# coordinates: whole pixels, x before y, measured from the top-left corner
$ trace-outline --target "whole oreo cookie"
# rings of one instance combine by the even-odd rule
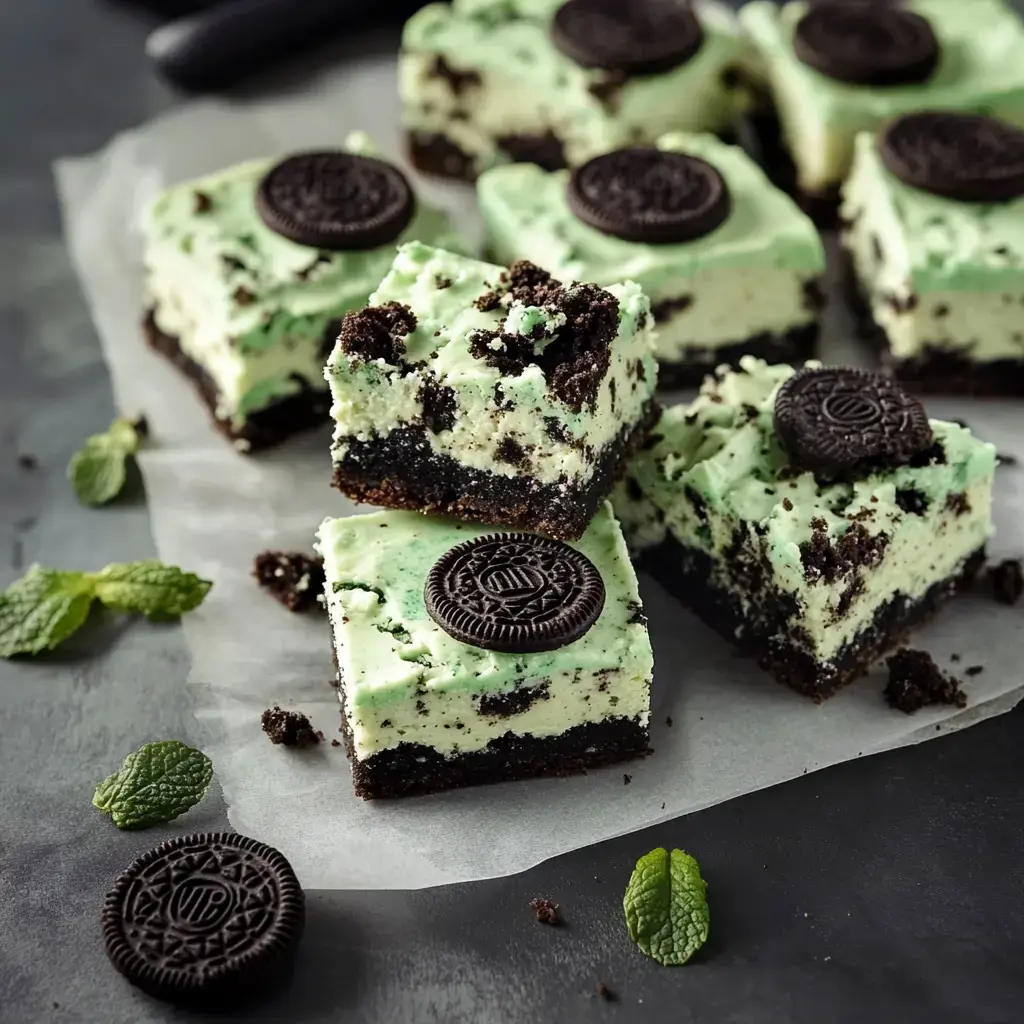
[[[633,242],[661,244],[689,241],[710,233],[728,218],[731,207],[729,190],[721,174],[709,163],[691,155],[648,147],[634,147],[618,150],[593,158],[573,172],[567,188],[566,198],[570,209],[578,219],[604,233]]]
[[[304,895],[293,870],[282,854],[266,845],[235,833],[189,835],[172,839],[143,854],[125,870],[106,897],[101,919],[107,952],[114,966],[134,984],[155,997],[176,1003],[214,1005],[252,995],[282,975],[300,939],[304,923]]]
[[[427,611],[445,631],[459,641],[483,649],[514,653],[532,653],[562,648],[583,636],[600,616],[606,595],[600,572],[586,556],[562,542],[526,533],[506,533],[482,536],[453,547],[436,562],[429,573],[424,594]]]
[[[943,111],[927,111],[905,115],[890,123],[879,137],[879,150],[883,163],[900,180],[913,187],[965,202],[1001,202],[1024,196],[1024,130],[996,119],[980,115]]]
[[[796,466],[830,478],[852,478],[878,469],[904,465],[932,444],[931,426],[922,404],[907,394],[892,380],[879,374],[851,367],[805,368],[793,374],[778,390],[774,407],[774,430]]]
[[[867,86],[891,86],[924,82],[932,75],[939,61],[940,47],[931,25],[921,15],[894,5],[859,2],[816,3],[797,23],[793,41],[794,51],[799,60],[827,76],[840,81]]]
[[[568,0],[555,13],[551,26],[552,39],[557,48],[580,66],[587,68],[617,70],[636,75],[661,73],[686,62],[701,48],[704,31],[689,5],[675,0]]]
[[[257,186],[256,207],[263,222],[274,231],[301,245],[330,250],[353,250],[373,248],[392,242],[410,222],[414,209],[414,199],[411,187],[402,172],[392,165],[381,160],[339,151],[299,153],[285,159],[271,168]]]

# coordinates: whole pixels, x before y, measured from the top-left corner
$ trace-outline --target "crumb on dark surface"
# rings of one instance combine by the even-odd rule
[[[595,989],[597,996],[603,1000],[611,1002],[617,999],[616,993],[601,979],[596,984]]]
[[[673,720],[671,716],[666,716],[665,722],[666,726],[671,727],[672,727],[673,723]]]
[[[1016,466],[1020,465],[1020,460],[1014,455],[1007,453],[997,453],[997,459],[998,465],[1007,466]]]
[[[1024,575],[1020,559],[1006,559],[988,569],[986,575],[992,594],[996,601],[1008,605],[1015,605],[1024,591]]]
[[[981,674],[984,670],[984,666],[980,665],[973,665],[968,667],[964,670],[964,674],[969,677],[973,677]]]
[[[342,746],[341,742],[336,738],[332,738],[331,743],[331,747],[338,747]]]
[[[958,652],[953,652],[950,657],[952,662],[958,662],[961,660],[961,656]]]
[[[628,786],[632,780],[632,776],[627,773],[623,773],[623,783]]]
[[[321,606],[318,599],[323,590],[325,581],[323,560],[300,553],[267,551],[257,555],[254,562],[253,574],[262,588],[292,612],[305,612]]]
[[[962,708],[967,705],[967,697],[960,686],[960,681],[940,670],[929,653],[905,647],[885,660],[889,670],[889,678],[884,691],[884,697],[889,706],[910,715],[928,705],[947,704]]]
[[[33,471],[37,469],[39,464],[37,459],[34,455],[27,453],[22,453],[17,456],[17,463],[20,468],[27,471]]]
[[[294,748],[304,748],[317,745],[323,740],[323,733],[313,729],[307,716],[300,712],[282,710],[279,706],[275,705],[273,709],[265,709],[261,717],[261,727],[270,739],[272,743]]]
[[[535,912],[536,920],[540,923],[550,925],[557,925],[561,923],[559,915],[559,905],[555,902],[547,898],[536,897],[530,901],[530,907]]]

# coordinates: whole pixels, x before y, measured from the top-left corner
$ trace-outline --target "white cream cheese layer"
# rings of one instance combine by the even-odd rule
[[[325,559],[326,595],[340,672],[340,695],[358,759],[404,743],[421,743],[446,755],[478,750],[505,734],[554,737],[577,725],[623,716],[647,726],[653,657],[641,611],[636,581],[618,525],[606,505],[597,514],[584,537],[571,545],[584,553],[601,573],[606,592],[604,610],[592,628],[578,641],[553,651],[515,655],[488,651],[456,641],[430,618],[422,601],[426,578],[434,562],[451,547],[494,529],[406,512],[386,512],[323,521],[316,546]],[[501,699],[516,693],[515,713],[501,713]]]
[[[327,252],[296,244],[267,228],[254,207],[256,186],[273,161],[259,159],[168,189],[155,201],[147,221],[145,246],[146,300],[161,331],[176,338],[182,352],[211,378],[217,389],[217,416],[238,426],[251,414],[307,387],[323,392],[323,367],[331,339],[324,332],[349,309],[363,305],[389,267],[399,242],[417,237],[459,250],[463,247],[443,214],[421,203],[398,242],[368,250]],[[375,156],[376,150],[366,136],[356,132],[345,142],[347,151]]]
[[[336,424],[333,457],[337,464],[347,459],[355,442],[371,441],[401,427],[425,425],[422,390],[426,383],[453,389],[454,419],[450,428],[425,433],[433,452],[453,458],[464,466],[506,476],[527,474],[541,484],[585,481],[592,474],[596,455],[628,426],[639,422],[657,384],[650,302],[635,283],[613,285],[607,289],[619,302],[619,330],[611,345],[609,369],[600,382],[594,404],[575,411],[552,393],[541,367],[531,362],[518,375],[506,374],[471,353],[471,340],[480,331],[525,332],[550,316],[537,307],[479,310],[475,301],[498,285],[504,269],[413,242],[400,248],[392,268],[370,300],[370,306],[393,301],[409,307],[418,320],[416,330],[405,338],[405,368],[351,358],[337,345],[325,370],[333,397],[332,415]],[[511,446],[525,453],[527,463],[503,461],[498,452]],[[548,324],[552,331],[560,327],[556,319]]]
[[[584,69],[562,54],[550,40],[549,22],[563,0],[463,2],[430,5],[415,14],[406,25],[398,70],[406,129],[417,132],[442,134],[474,161],[477,173],[508,159],[496,142],[506,136],[543,136],[550,131],[562,142],[569,165],[630,142],[651,141],[667,131],[719,131],[731,128],[747,99],[731,70],[749,62],[751,49],[737,26],[733,12],[714,0],[698,0],[696,8],[704,29],[703,45],[687,63],[660,74],[631,77],[609,88],[603,101],[600,91],[614,78],[607,72]],[[439,57],[449,71],[438,74]]]

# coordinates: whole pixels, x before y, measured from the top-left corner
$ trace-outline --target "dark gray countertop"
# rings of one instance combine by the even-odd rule
[[[1005,1024],[1022,1019],[1024,908],[1019,869],[1024,850],[1024,709],[943,740],[837,767],[650,830],[569,855],[512,878],[419,892],[310,892],[308,930],[290,989],[237,1020],[293,1022],[455,1022],[656,1021],[752,1024]],[[96,149],[113,133],[146,118],[173,101],[151,74],[141,51],[147,25],[133,14],[95,0],[0,3],[0,587],[32,561],[86,567],[153,554],[145,508],[139,501],[95,512],[77,507],[62,477],[67,458],[83,436],[105,426],[113,412],[109,384],[90,320],[63,250],[50,172],[53,157]],[[0,1023],[138,1024],[194,1018],[152,1002],[124,984],[105,961],[98,929],[99,905],[113,878],[135,855],[169,834],[227,825],[219,792],[180,823],[142,834],[118,833],[89,806],[93,784],[136,744],[182,732],[189,714],[184,685],[189,659],[179,630],[108,621],[46,658],[0,665]],[[631,947],[622,921],[621,894],[636,858],[656,845],[681,846],[698,855],[710,886],[712,938],[694,963],[679,971],[660,968]],[[535,924],[526,903],[539,894],[561,902],[567,925],[557,930]],[[613,1004],[592,996],[599,978],[620,996]],[[18,453],[37,456],[38,470],[19,468]]]

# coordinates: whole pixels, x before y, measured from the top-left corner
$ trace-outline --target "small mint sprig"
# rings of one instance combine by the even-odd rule
[[[33,565],[26,574],[0,594],[0,658],[51,650],[75,633],[85,622],[95,600],[112,610],[142,614],[154,622],[176,618],[201,604],[213,584],[196,575],[154,560],[131,563],[113,564],[95,573],[59,570]]]
[[[82,448],[72,456],[67,469],[67,475],[79,500],[87,506],[100,506],[108,503],[119,495],[126,483],[128,459],[137,452],[145,432],[144,421],[132,421],[119,417],[113,421],[107,431],[88,437]]]
[[[709,910],[706,898],[707,885],[694,858],[681,850],[657,848],[638,860],[625,892],[623,903],[629,934],[642,951],[664,966],[675,966],[685,964],[705,943],[709,929]]]
[[[203,799],[212,779],[213,770],[211,761],[205,754],[176,740],[147,743],[126,756],[120,768],[97,786],[92,801],[97,808],[109,814],[118,829],[137,830],[172,821]]]

